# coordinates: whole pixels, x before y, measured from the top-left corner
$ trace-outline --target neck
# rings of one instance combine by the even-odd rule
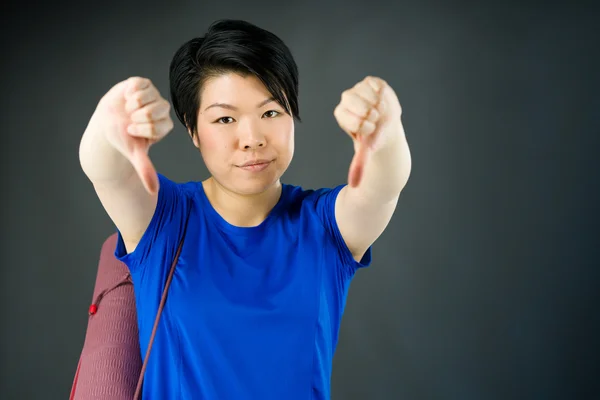
[[[277,203],[281,195],[282,186],[279,181],[261,193],[249,195],[238,194],[227,189],[221,185],[212,177],[205,180],[202,184],[206,195],[210,203],[223,219],[232,225],[240,227],[251,227],[260,225],[266,219],[270,212]]]

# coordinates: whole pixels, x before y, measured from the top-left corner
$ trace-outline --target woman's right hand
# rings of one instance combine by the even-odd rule
[[[107,92],[100,101],[88,128],[95,127],[101,130],[108,142],[130,162],[148,192],[154,195],[158,190],[158,179],[156,171],[149,157],[149,147],[164,138],[173,128],[173,122],[170,116],[170,104],[162,97],[157,89],[148,78],[132,77],[124,81],[118,83]]]

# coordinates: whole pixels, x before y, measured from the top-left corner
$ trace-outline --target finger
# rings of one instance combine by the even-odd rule
[[[127,132],[132,136],[154,140],[160,139],[170,132],[173,127],[173,123],[171,118],[166,118],[157,121],[142,123],[134,123],[130,124],[127,128]]]
[[[387,82],[380,78],[371,76],[367,76],[363,81],[364,82],[370,86],[375,92],[379,94],[387,84]]]
[[[149,104],[131,113],[131,122],[136,123],[144,123],[162,120],[169,115],[170,108],[170,104],[166,101],[158,101]]]
[[[380,101],[377,105],[376,108],[380,116],[381,115],[385,115],[386,111],[386,102],[383,98],[383,89],[380,97]]]
[[[364,168],[366,161],[368,149],[360,143],[356,146],[356,150],[350,166],[348,178],[348,182],[350,187],[357,187],[362,179]]]
[[[355,90],[345,91],[342,95],[341,103],[346,108],[358,116],[362,118],[366,118],[371,108],[375,107],[377,103],[373,103],[367,100],[363,97],[358,94],[358,90],[354,89]]]
[[[132,113],[138,109],[143,107],[156,101],[160,98],[160,94],[154,86],[150,86],[131,93],[125,96],[126,102],[125,107],[126,113]]]
[[[376,128],[376,124],[369,120],[360,117],[340,105],[336,109],[334,113],[339,124],[341,128],[349,134],[353,136],[360,135],[369,135],[373,133]]]
[[[364,80],[360,82],[356,85],[357,89],[356,94],[364,99],[370,106],[369,110],[367,114],[364,118],[372,122],[376,123],[379,119],[384,110],[383,103],[381,100],[381,92],[378,93],[375,89],[373,85]]]
[[[153,194],[157,193],[159,185],[157,173],[148,155],[148,148],[143,146],[136,146],[131,156],[130,162],[134,168],[148,193]]]
[[[372,107],[374,108],[371,108],[368,115],[367,114],[366,120],[371,122],[375,124],[379,121],[381,113],[380,115],[380,113],[376,107]]]
[[[127,80],[126,84],[125,95],[126,97],[133,93],[140,90],[146,89],[152,85],[150,79],[141,77],[132,77]]]
[[[355,85],[355,90],[356,94],[363,98],[373,107],[379,103],[380,99],[379,92],[370,84],[365,80],[363,80]]]
[[[384,115],[386,107],[385,101],[383,101],[383,93],[387,86],[387,82],[380,78],[370,76],[364,79],[363,83],[371,88],[372,91],[376,93],[377,100],[375,104],[375,108],[377,109],[377,119],[380,115]]]

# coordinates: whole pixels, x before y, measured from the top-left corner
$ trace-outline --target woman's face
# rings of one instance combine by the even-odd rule
[[[294,121],[272,97],[269,92],[259,79],[252,75],[244,76],[234,73],[228,73],[208,80],[203,86],[197,122],[197,134],[193,139],[195,145],[200,151],[209,172],[219,184],[232,192],[247,195],[262,193],[277,183],[290,164],[294,150]]]

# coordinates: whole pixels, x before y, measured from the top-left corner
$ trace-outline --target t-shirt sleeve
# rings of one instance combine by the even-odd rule
[[[369,247],[359,262],[355,260],[351,252],[342,236],[337,223],[335,215],[335,206],[337,198],[340,192],[346,185],[344,184],[331,189],[321,189],[315,192],[315,210],[324,225],[326,231],[332,239],[338,251],[340,257],[343,264],[355,269],[366,267],[370,266],[372,259],[372,246]]]
[[[133,275],[143,276],[149,264],[160,264],[151,266],[155,268],[163,268],[163,273],[167,269],[175,255],[182,234],[189,205],[184,194],[179,185],[158,173],[159,183],[159,190],[156,208],[152,218],[140,241],[132,253],[127,253],[121,233],[117,230],[117,243],[115,251],[115,257],[127,265]]]

